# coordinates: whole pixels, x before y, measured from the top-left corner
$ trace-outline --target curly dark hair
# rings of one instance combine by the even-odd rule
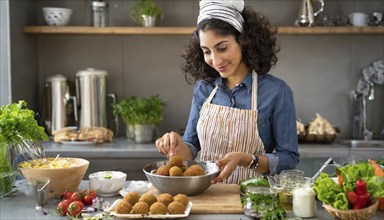
[[[268,73],[272,66],[275,65],[278,59],[276,55],[280,49],[276,44],[276,36],[277,30],[269,21],[269,19],[262,14],[253,10],[250,6],[246,6],[243,11],[242,14],[244,20],[243,27],[243,34],[239,33],[233,26],[226,22],[216,19],[208,19],[204,20],[198,24],[197,28],[188,44],[184,49],[184,53],[182,56],[186,61],[183,67],[186,81],[190,84],[201,79],[211,83],[215,79],[220,76],[218,72],[207,64],[204,62],[204,54],[200,47],[200,43],[198,34],[200,30],[205,31],[210,30],[215,31],[216,34],[223,36],[233,35],[235,39],[242,47],[243,60],[247,67],[254,69],[256,73],[261,74]]]

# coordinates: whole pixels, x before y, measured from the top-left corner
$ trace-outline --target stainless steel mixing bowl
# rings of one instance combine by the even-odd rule
[[[197,161],[182,161],[188,168],[192,165],[197,163],[201,165],[207,173],[205,175],[197,176],[168,176],[156,175],[156,169],[163,165],[166,165],[168,161],[163,161],[155,162],[144,167],[143,170],[147,178],[159,192],[164,193],[168,193],[172,195],[180,194],[185,194],[189,196],[199,194],[208,189],[211,184],[211,180],[219,174],[220,170],[218,166],[213,162],[205,161],[207,162]]]

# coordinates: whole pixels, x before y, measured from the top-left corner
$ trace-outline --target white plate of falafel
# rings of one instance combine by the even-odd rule
[[[132,219],[139,218],[169,219],[187,217],[191,211],[192,207],[192,203],[185,194],[180,194],[173,196],[167,193],[164,193],[158,196],[148,192],[141,195],[141,196],[135,192],[128,192],[123,199],[119,199],[113,202],[112,206],[110,207],[111,215],[112,215],[118,218],[128,218]]]

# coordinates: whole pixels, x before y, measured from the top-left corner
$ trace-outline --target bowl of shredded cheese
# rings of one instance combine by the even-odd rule
[[[61,158],[57,157],[55,158],[42,158],[26,161],[19,163],[18,167],[24,178],[30,180],[41,177],[46,177],[50,178],[50,188],[49,197],[59,197],[63,192],[68,191],[72,192],[77,191],[79,185],[85,174],[87,170],[89,165],[89,161],[81,158]]]

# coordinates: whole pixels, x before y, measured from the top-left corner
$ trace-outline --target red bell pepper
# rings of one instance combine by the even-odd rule
[[[363,195],[367,193],[367,186],[365,181],[361,179],[360,179],[356,181],[356,188],[355,190],[358,195]]]

